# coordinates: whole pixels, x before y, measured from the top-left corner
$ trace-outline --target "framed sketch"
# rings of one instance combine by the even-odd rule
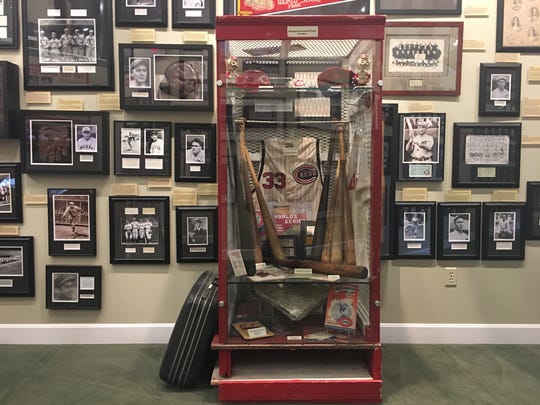
[[[38,8],[34,0],[23,0],[22,4],[24,89],[29,90],[72,90],[81,91],[114,90],[113,60],[112,2],[108,0],[77,0],[72,1],[40,0]]]
[[[101,309],[102,293],[102,266],[79,266],[57,265],[46,265],[46,308],[51,309],[78,309],[97,310]]]
[[[479,116],[514,116],[516,117],[520,115],[521,92],[521,63],[480,63],[480,70],[479,99]]]
[[[218,232],[217,207],[176,207],[176,223],[177,235],[176,240],[177,258],[177,262],[201,261],[210,262],[215,262],[218,258]]]
[[[271,15],[275,14],[282,15],[338,15],[342,14],[363,15],[370,15],[370,0],[328,0],[324,1],[316,0],[312,0],[301,2],[288,2],[284,1],[280,2],[263,0],[240,0],[238,1],[223,1],[224,15]]]
[[[215,124],[185,124],[175,124],[175,181],[180,182],[206,182],[213,183],[216,179],[216,128]]]
[[[483,203],[482,212],[482,260],[523,260],[525,251],[525,230],[522,222],[524,218],[526,206],[525,202],[519,202],[505,203],[495,202],[493,203]]]
[[[19,27],[18,8],[19,0],[0,0],[0,49],[18,49],[19,45]]]
[[[527,200],[526,211],[526,215],[525,219],[524,224],[526,224],[526,240],[540,240],[540,182],[527,182],[526,195]]]
[[[170,122],[121,121],[114,121],[114,145],[115,149],[114,156],[114,171],[116,175],[171,176],[171,147],[172,125]]]
[[[214,106],[213,95],[213,49],[212,45],[132,44],[119,44],[120,100],[121,108],[127,110],[178,110],[213,111]]]
[[[50,188],[48,191],[48,213],[49,235],[49,256],[96,256],[96,212],[95,189],[64,189]]]
[[[394,230],[396,241],[396,250],[394,258],[435,258],[435,238],[436,202],[425,202],[421,203],[413,202],[395,202],[395,215],[396,225]]]
[[[462,9],[462,0],[439,0],[435,2],[432,0],[375,0],[375,14],[398,15],[454,15],[458,16],[461,15]]]
[[[34,242],[33,237],[19,236],[0,236],[0,296],[35,296],[34,273]]]
[[[496,52],[509,52],[540,53],[540,4],[535,0],[498,0],[497,7],[497,21]]]
[[[115,264],[154,263],[168,264],[170,259],[169,232],[169,198],[164,196],[144,197],[118,197],[114,196],[109,198],[110,244],[110,263]]]
[[[397,167],[398,177],[398,181],[442,181],[444,177],[444,157],[445,123],[446,113],[407,113],[405,114],[399,114],[399,144],[397,149],[399,154],[399,159]]]
[[[492,123],[488,124],[474,123],[454,123],[453,150],[452,187],[495,187],[518,188],[520,175],[521,137],[521,123]]]
[[[481,203],[466,203],[442,202],[438,203],[437,214],[437,226],[438,230],[437,247],[437,259],[453,259],[457,260],[468,259],[479,259],[481,238],[480,228],[481,224]]]
[[[216,2],[212,0],[172,0],[172,27],[188,29],[193,28],[215,28],[216,6]]]
[[[16,163],[0,163],[0,223],[5,222],[23,222],[22,188],[20,164]]]
[[[388,96],[412,95],[421,96],[456,96],[460,94],[461,86],[461,69],[463,38],[463,22],[397,22],[391,21],[386,23],[385,31],[383,76],[384,82],[383,95]]]
[[[115,25],[118,27],[168,27],[168,0],[116,0],[115,19]]]

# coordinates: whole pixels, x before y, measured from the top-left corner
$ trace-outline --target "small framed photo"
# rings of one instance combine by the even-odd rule
[[[505,203],[483,203],[482,212],[482,260],[523,260],[525,251],[525,230],[522,222],[524,218],[526,206],[525,202],[519,202]]]
[[[57,189],[50,188],[48,191],[48,212],[49,234],[49,256],[96,256],[96,210],[95,189]]]
[[[536,0],[498,0],[497,7],[497,19],[496,52],[528,53],[540,53],[540,25],[539,27],[540,5]]]
[[[154,263],[168,264],[170,260],[169,219],[169,197],[109,197],[110,243],[110,263],[115,264]]]
[[[307,259],[311,257],[315,231],[316,221],[302,220],[300,223],[300,232],[298,236],[298,253],[297,257],[300,259]]]
[[[46,309],[78,309],[97,310],[101,309],[102,293],[102,266],[78,266],[56,265],[46,265]]]
[[[521,63],[480,63],[480,70],[479,99],[479,116],[520,116],[521,91]]]
[[[193,28],[214,28],[216,13],[215,6],[216,2],[212,0],[172,0],[172,27],[188,29]]]
[[[208,262],[212,262],[217,261],[218,243],[218,232],[217,207],[190,207],[176,207],[176,227],[178,235],[176,239],[177,257],[177,262],[203,261]]]
[[[375,0],[375,14],[398,15],[453,15],[457,16],[461,15],[462,9],[462,0],[438,0],[437,2],[433,2],[433,0],[417,0],[413,1],[407,0]]]
[[[540,240],[540,182],[527,182],[526,196],[527,200],[526,199],[527,204],[526,217],[524,223],[527,225],[526,230],[526,240]]]
[[[419,258],[431,259],[435,258],[435,238],[436,202],[430,202],[420,203],[412,202],[395,202],[395,215],[396,225],[395,229],[396,245],[396,251],[395,258]]]
[[[116,0],[115,21],[115,25],[118,27],[167,27],[168,23],[168,0]]]
[[[0,49],[18,49],[19,45],[19,29],[18,8],[19,0],[0,0]]]
[[[454,259],[458,260],[467,259],[480,259],[480,247],[481,235],[480,231],[481,223],[481,203],[466,203],[442,202],[438,203],[437,216],[438,231],[437,246],[437,259]]]
[[[14,237],[0,236],[0,296],[35,296],[34,273],[34,241],[33,237],[20,236]]]
[[[492,123],[488,124],[476,123],[454,123],[453,150],[452,187],[489,187],[518,188],[520,175],[521,137],[521,123]]]
[[[213,183],[216,179],[216,128],[215,124],[185,124],[175,124],[175,181],[180,182],[206,182]]]
[[[0,223],[5,222],[23,222],[22,188],[20,164],[16,163],[0,163]]]

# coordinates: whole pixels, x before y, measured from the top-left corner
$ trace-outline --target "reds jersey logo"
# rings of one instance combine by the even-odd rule
[[[300,184],[310,184],[316,181],[319,175],[317,167],[312,164],[303,164],[294,169],[293,173],[293,177],[296,182]]]

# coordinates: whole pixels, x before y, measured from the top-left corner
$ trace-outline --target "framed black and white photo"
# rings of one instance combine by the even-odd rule
[[[497,202],[491,203],[483,203],[482,212],[482,260],[523,260],[525,252],[525,230],[522,222],[524,218],[526,207],[525,202],[513,202],[509,203]]]
[[[20,164],[16,163],[0,163],[0,223],[5,222],[23,222],[22,188]]]
[[[176,223],[177,235],[176,239],[177,257],[177,262],[201,261],[212,262],[217,261],[218,233],[217,207],[190,207],[176,207]]]
[[[437,242],[437,258],[442,260],[445,259],[480,259],[481,232],[481,203],[442,202],[438,203],[437,214],[438,233]]]
[[[520,116],[521,91],[521,63],[480,63],[480,70],[479,99],[479,116]]]
[[[381,259],[385,260],[389,260],[393,258],[394,250],[394,238],[392,237],[394,222],[395,183],[396,163],[396,144],[395,140],[399,138],[399,125],[398,104],[393,104],[383,103],[382,110],[384,122],[384,135],[383,154],[384,176],[384,205],[381,218],[382,228]]]
[[[168,23],[168,0],[116,0],[115,19],[115,25],[118,27],[167,27]]]
[[[97,310],[101,309],[102,293],[102,266],[80,266],[58,265],[47,265],[45,278],[46,280],[46,309],[66,309]]]
[[[68,189],[50,188],[48,191],[48,212],[49,234],[49,256],[96,256],[96,204],[95,197],[96,193],[95,189]]]
[[[17,49],[19,46],[19,35],[18,0],[0,0],[0,49]]]
[[[35,295],[34,274],[34,239],[30,236],[0,236],[0,296],[29,296],[33,297]]]
[[[175,124],[175,181],[180,182],[215,182],[216,178],[216,128],[215,124],[185,124]]]
[[[462,0],[438,0],[435,2],[432,0],[375,0],[375,14],[398,15],[453,15],[457,16],[461,15],[462,9]]]
[[[170,260],[169,231],[169,197],[162,196],[142,197],[126,197],[114,196],[109,198],[110,242],[110,263],[115,264],[152,263],[168,264]]]
[[[524,223],[526,226],[526,240],[540,240],[540,182],[532,181],[534,182],[527,182],[526,195],[526,201],[527,205],[526,216]]]
[[[497,17],[496,52],[528,53],[540,53],[540,28],[539,24],[540,6],[536,0],[498,0],[497,7]]]
[[[139,44],[119,44],[120,100],[121,108],[127,110],[175,110],[212,111],[214,107],[213,94],[213,46],[207,45]]]
[[[113,64],[112,2],[107,0],[74,0],[70,1],[40,0],[38,8],[35,1],[23,0],[23,47],[24,89],[29,90],[66,90],[89,91],[114,89]]]
[[[215,27],[215,23],[216,11],[215,6],[216,2],[212,0],[172,0],[172,27],[188,29],[193,28],[211,28]]]
[[[435,234],[436,206],[435,202],[424,202],[420,203],[414,202],[395,202],[395,218],[396,224],[395,228],[396,250],[394,258],[435,258]]]
[[[519,188],[521,147],[521,123],[492,123],[488,124],[476,123],[454,123],[453,150],[452,187],[490,187]]]

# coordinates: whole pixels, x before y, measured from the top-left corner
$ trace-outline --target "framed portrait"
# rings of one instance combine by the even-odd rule
[[[114,171],[116,175],[171,176],[171,146],[172,126],[171,122],[122,121],[114,121],[114,145],[115,149],[114,156]]]
[[[77,111],[25,110],[21,111],[22,121],[21,135],[22,141],[21,145],[22,171],[28,173],[35,173],[92,174],[109,174],[109,112]]]
[[[463,38],[463,22],[397,22],[391,21],[386,23],[385,33],[384,50],[383,81],[384,79],[383,95],[388,96],[414,95],[419,96],[459,96],[461,88],[461,69]]]
[[[440,202],[437,208],[437,226],[438,230],[437,245],[437,259],[453,259],[457,260],[470,259],[480,259],[481,227],[481,203]]]
[[[240,0],[238,1],[225,1],[223,5],[225,15],[270,15],[274,14],[285,15],[338,15],[343,14],[362,15],[366,15],[370,14],[370,0],[332,0],[328,1],[312,0],[304,0],[301,2],[284,2],[266,1]]]
[[[396,250],[394,258],[420,258],[430,259],[435,258],[435,238],[436,202],[424,202],[420,203],[414,202],[395,202],[395,215],[396,225],[394,229],[396,241],[395,242]]]
[[[540,182],[527,182],[526,195],[526,217],[524,222],[527,226],[526,227],[526,240],[540,240]]]
[[[495,202],[493,203],[483,203],[482,212],[482,260],[523,260],[525,251],[525,230],[522,224],[526,207],[526,202],[517,202],[505,203]]]
[[[39,8],[34,0],[23,0],[22,4],[24,89],[29,90],[72,90],[81,91],[114,90],[114,75],[112,16],[112,2],[108,0],[39,0]]]
[[[66,189],[50,188],[48,191],[48,213],[49,235],[49,256],[96,256],[96,210],[95,189]]]
[[[168,27],[168,0],[116,0],[115,19],[115,25],[118,27]]]
[[[169,197],[162,196],[144,197],[126,197],[114,196],[109,198],[110,242],[110,264],[156,263],[168,264],[170,260],[169,231]]]
[[[34,273],[34,239],[30,236],[0,236],[0,296],[35,296]]]
[[[178,110],[213,111],[214,107],[213,92],[213,49],[212,45],[132,44],[119,44],[120,100],[121,108],[127,110]]]
[[[177,262],[191,262],[195,261],[214,262],[218,260],[218,232],[217,207],[176,207],[176,223],[177,235],[176,240],[177,258]]]
[[[462,0],[439,0],[435,2],[432,0],[375,0],[375,14],[398,15],[454,15],[458,16],[461,15],[462,9]]]
[[[399,181],[442,181],[444,177],[444,159],[445,123],[446,113],[407,113],[405,114],[399,114],[399,145],[397,149],[399,154],[397,169]]]
[[[57,265],[46,265],[46,309],[78,309],[97,310],[101,309],[102,293],[102,266],[79,266]]]
[[[175,124],[175,181],[180,182],[206,182],[213,183],[216,179],[216,128],[215,124]]]
[[[520,115],[521,92],[521,63],[480,63],[480,70],[479,97],[479,116],[514,116],[516,117]]]
[[[19,0],[0,0],[0,49],[18,49],[19,45],[19,29],[18,6]]]
[[[7,222],[23,222],[22,186],[20,164],[16,163],[0,163],[0,223]]]
[[[540,4],[535,0],[498,0],[497,7],[497,21],[496,52],[511,52],[536,53],[540,52]]]
[[[453,148],[452,187],[492,187],[519,188],[521,145],[521,123],[492,123],[488,124],[474,123],[454,123]]]
[[[215,28],[216,6],[216,2],[211,0],[172,0],[172,27],[188,29],[193,28]]]

